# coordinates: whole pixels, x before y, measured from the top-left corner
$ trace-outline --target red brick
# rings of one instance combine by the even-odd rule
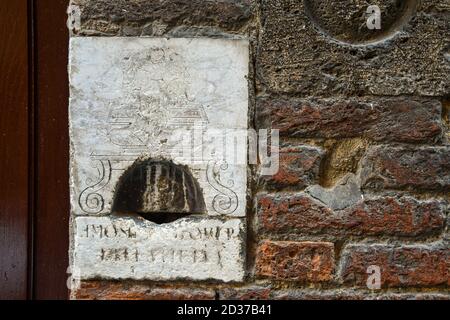
[[[215,291],[212,289],[207,289],[191,287],[178,287],[169,285],[157,287],[149,285],[141,284],[137,282],[123,282],[101,281],[82,281],[79,289],[72,293],[73,297],[80,300],[215,300]]]
[[[368,275],[367,272],[368,267],[372,265],[379,266],[381,270],[381,284],[383,288],[394,287],[431,287],[443,285],[450,285],[450,276],[449,272],[450,262],[450,250],[447,245],[433,246],[417,245],[399,246],[377,245],[351,245],[344,250],[343,256],[341,276],[345,284],[350,285],[365,287]]]
[[[267,190],[280,190],[285,188],[294,187],[297,189],[303,189],[310,185],[316,184],[319,180],[320,166],[325,153],[321,149],[312,147],[300,146],[302,147],[295,147],[283,148],[280,150],[279,165],[279,169],[278,173],[272,176],[263,176],[260,178],[260,182]]]
[[[369,189],[395,189],[428,190],[434,190],[439,191],[450,190],[450,147],[429,147],[417,149],[408,148],[374,147],[366,154],[361,163],[363,169],[361,174],[363,187]]]
[[[374,100],[362,99],[349,99],[345,100],[325,99],[313,101],[289,99],[291,100],[263,98],[258,101],[257,114],[258,127],[279,129],[281,137],[318,138],[349,138],[362,136],[377,141],[392,141],[412,143],[421,142],[431,142],[440,138],[442,132],[441,115],[442,105],[438,100],[426,99],[418,99],[398,97],[389,99],[379,98]]]
[[[280,242],[264,241],[258,248],[256,260],[256,275],[260,277],[270,278],[276,280],[281,280],[307,282],[325,282],[332,279],[334,267],[334,244],[325,242]]]
[[[292,195],[285,194],[271,195],[260,195],[258,201],[258,215],[259,229],[264,232],[273,233],[291,233],[309,235],[315,235],[319,234],[337,236],[353,235],[358,236],[418,236],[441,232],[445,224],[445,205],[438,201],[420,201],[410,197],[395,198],[391,197],[381,197],[367,198],[346,209],[338,212],[334,212],[304,193]]]

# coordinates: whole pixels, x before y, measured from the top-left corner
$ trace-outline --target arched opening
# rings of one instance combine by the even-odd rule
[[[165,160],[156,160],[148,159],[146,160],[138,160],[122,175],[117,185],[114,200],[113,209],[113,213],[121,215],[135,213],[148,220],[160,224],[169,223],[192,214],[205,214],[205,206],[202,191],[198,183],[187,167],[173,164],[175,163]]]

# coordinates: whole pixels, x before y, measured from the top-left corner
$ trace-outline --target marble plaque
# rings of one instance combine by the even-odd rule
[[[72,267],[79,272],[82,279],[98,278],[121,279],[149,279],[162,280],[186,278],[199,280],[212,279],[227,281],[241,281],[244,276],[245,254],[244,250],[247,183],[248,76],[249,54],[247,40],[223,39],[181,39],[98,37],[73,37],[70,42],[69,76],[70,80],[70,121],[71,154],[70,173],[72,224]]]
[[[150,222],[124,218],[96,217],[80,217],[76,219],[75,234],[75,247],[74,264],[77,268],[81,278],[128,279],[126,278],[163,280],[188,278],[199,280],[216,279],[224,281],[241,281],[244,276],[244,250],[242,238],[246,235],[242,219],[221,220],[216,218],[206,219],[182,219],[170,224],[156,225]]]

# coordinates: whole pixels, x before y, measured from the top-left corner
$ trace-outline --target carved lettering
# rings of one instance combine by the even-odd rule
[[[107,225],[103,225],[87,224],[83,229],[83,237],[90,238],[102,239],[106,238],[110,239],[117,238],[125,238],[132,239],[136,238],[136,232],[130,227],[118,227],[113,224]]]
[[[139,252],[137,249],[119,248],[101,248],[99,258],[100,256],[100,261],[105,262],[131,262],[129,261],[138,262],[139,260]]]
[[[227,240],[227,241],[231,240],[238,235],[239,232],[232,228],[214,227],[216,228],[198,228],[190,230],[182,230],[174,234],[174,239],[185,240],[208,241],[214,240],[219,241]]]
[[[239,219],[231,220],[214,219],[204,220],[183,221],[177,226],[177,222],[160,226],[143,220],[125,220],[121,218],[101,217],[80,217],[77,221],[77,232],[75,236],[75,248],[86,248],[75,256],[77,265],[89,270],[102,270],[103,274],[109,276],[111,269],[118,278],[148,279],[150,273],[154,279],[173,279],[177,277],[190,277],[192,273],[199,274],[208,274],[200,279],[210,279],[217,274],[226,274],[229,279],[241,279],[244,271],[236,277],[231,270],[235,270],[237,264],[242,265],[244,261],[243,250],[240,239],[244,226]],[[98,273],[93,271],[86,279],[98,278]]]
[[[167,264],[176,263],[204,263],[208,262],[208,252],[203,249],[184,249],[162,248],[152,249],[149,252],[149,261],[153,263],[169,263]]]

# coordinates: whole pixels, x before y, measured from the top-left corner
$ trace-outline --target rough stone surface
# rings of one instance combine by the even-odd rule
[[[377,141],[389,142],[393,141],[410,143],[419,142],[431,142],[439,138],[442,134],[441,113],[442,106],[438,100],[398,97],[400,98],[372,99],[312,99],[308,100],[300,99],[293,99],[263,98],[258,100],[257,117],[260,128],[271,128],[280,130],[280,136],[285,137],[312,138],[341,138],[364,137]]]
[[[346,248],[343,253],[342,267],[340,275],[346,284],[358,286],[366,286],[367,276],[367,270],[370,265],[378,265],[381,269],[381,284],[383,288],[396,287],[430,287],[450,284],[450,249],[444,244],[437,244],[433,245],[412,245],[398,246],[376,245],[352,245]]]
[[[449,145],[450,143],[450,99],[446,99],[443,103],[443,119],[445,126],[445,140],[447,145]]]
[[[149,35],[160,36],[175,33],[181,28],[190,29],[190,33],[195,33],[195,28],[207,27],[216,28],[220,30],[236,32],[243,28],[252,17],[251,1],[247,0],[215,1],[191,0],[171,0],[159,1],[137,0],[71,0],[72,8],[76,8],[79,13],[80,25],[78,29],[74,30],[76,34],[87,35],[97,34],[130,36]]]
[[[380,32],[374,32],[365,28],[365,23],[360,24],[360,12],[370,5],[379,4],[383,8],[391,8],[393,1],[367,1],[363,0],[334,2],[316,1],[264,0],[261,7],[261,39],[259,46],[257,63],[260,87],[276,93],[298,94],[304,96],[361,95],[390,95],[415,94],[429,96],[442,96],[448,93],[450,82],[449,78],[450,66],[447,55],[447,40],[449,32],[448,4],[446,0],[433,1],[433,5],[426,3],[430,1],[411,1],[418,4],[411,18],[409,11],[393,7],[388,13],[384,12],[384,19]],[[305,9],[305,3],[324,4],[315,10]],[[366,40],[377,40],[371,44],[359,44]],[[391,21],[397,21],[400,25],[394,27]],[[348,30],[356,25],[361,29]]]
[[[335,290],[331,289],[277,289],[272,287],[256,286],[250,287],[232,288],[223,288],[219,289],[219,299],[230,300],[450,300],[450,293],[441,292],[409,293],[379,293],[372,291],[349,289],[341,289]]]
[[[292,188],[301,189],[319,182],[319,177],[321,162],[325,155],[324,151],[319,148],[304,146],[298,147],[286,147],[281,149],[279,155],[279,169],[278,173],[272,176],[260,176],[260,184],[269,190],[280,190],[288,188]]]
[[[207,39],[109,38],[71,38],[69,71],[71,91],[70,103],[71,171],[71,207],[74,218],[73,265],[83,279],[103,278],[114,279],[153,279],[162,280],[184,278],[203,280],[241,281],[244,276],[244,262],[245,220],[225,220],[234,217],[244,218],[246,213],[247,165],[245,157],[247,150],[246,136],[248,123],[248,84],[247,80],[249,61],[248,42],[244,40]],[[94,234],[98,229],[119,233],[111,239]],[[123,237],[122,230],[135,229],[133,236]],[[236,135],[245,137],[234,143],[228,143]],[[87,237],[84,228],[95,228]],[[244,155],[244,160],[236,159],[236,155]],[[206,237],[201,237],[202,233],[211,232]]]
[[[230,288],[222,288],[218,291],[218,295],[220,300],[269,300],[272,296],[272,290],[270,287],[250,286],[252,287]]]
[[[357,300],[450,300],[450,294],[446,293],[433,292],[429,293],[385,293],[369,292],[361,290],[348,290],[343,289],[337,290],[325,290],[282,290],[273,293],[272,299],[283,300],[341,300],[345,301],[350,300],[350,301]]]
[[[332,210],[341,210],[347,208],[360,201],[362,197],[360,186],[358,179],[354,174],[349,174],[341,180],[337,185],[330,189],[323,188],[322,186],[316,185],[310,187],[306,189],[306,193],[307,193],[312,197],[316,199],[325,205]]]
[[[264,241],[258,248],[256,260],[256,276],[270,278],[276,280],[281,280],[305,282],[325,282],[331,280],[334,269],[334,247],[332,243],[320,242],[280,242]]]
[[[220,287],[212,286],[208,288],[203,287],[189,286],[181,284],[149,284],[137,282],[84,281],[73,295],[75,299],[84,300],[214,300],[214,299],[225,300],[342,300],[450,300],[450,294],[436,291],[420,293],[379,293],[365,290],[343,289],[335,290],[331,289],[277,289],[270,287],[263,286],[229,287]]]
[[[367,0],[349,1],[344,0],[336,2],[331,1],[309,0],[305,0],[305,10],[310,19],[314,21],[316,26],[322,32],[335,39],[352,44],[367,44],[382,41],[384,38],[389,37],[404,23],[408,21],[414,13],[416,0],[405,0],[401,1],[391,0]],[[377,5],[382,14],[382,25],[381,29],[368,30],[365,26],[367,21],[367,10],[370,5]]]
[[[359,164],[362,157],[365,153],[370,143],[367,139],[357,137],[357,138],[342,139],[336,140],[333,139],[324,141],[324,147],[327,151],[325,159],[322,164],[320,181],[320,185],[327,188],[333,187],[340,183],[343,179],[351,173],[356,174],[359,169]]]
[[[248,43],[243,40],[127,38],[71,38],[70,83],[71,87],[70,110],[70,119],[72,163],[72,210],[77,215],[110,213],[115,189],[121,175],[138,160],[146,159],[172,161],[176,165],[187,166],[202,190],[207,213],[211,215],[245,216],[246,200],[246,161],[234,161],[233,152],[220,149],[236,130],[240,133],[247,131],[248,97],[247,81],[248,65]],[[238,141],[237,154],[246,155],[246,140]]]
[[[335,212],[306,194],[301,193],[294,195],[260,195],[258,201],[258,222],[260,231],[272,233],[335,236],[353,235],[358,236],[405,236],[410,237],[424,235],[431,233],[442,232],[445,222],[445,205],[437,201],[419,201],[410,197],[405,197],[397,199],[392,197],[376,197],[362,199],[352,206],[344,210]]]
[[[387,147],[373,147],[366,155],[363,159],[361,164],[362,168],[361,174],[362,186],[367,189],[392,189],[427,190],[446,191],[450,190],[450,147],[403,148]]]
[[[148,285],[140,283],[98,281],[83,281],[78,289],[73,294],[75,299],[82,300],[215,300],[215,291],[212,289],[208,289],[191,287],[161,286]]]
[[[72,36],[71,75],[71,137],[72,271],[85,278],[71,296],[76,299],[198,299],[407,300],[450,299],[449,266],[450,228],[449,202],[450,88],[450,5],[448,0],[141,0],[71,0],[68,24]],[[248,125],[257,129],[280,129],[280,171],[272,176],[261,176],[263,165],[247,167],[230,161],[190,163],[188,154],[201,149],[216,160],[222,157],[215,138],[224,136],[213,131],[205,140],[206,150],[180,140],[180,130],[200,127],[247,130]],[[369,265],[381,266],[382,290],[369,290],[366,285]],[[381,29],[369,30],[366,24],[370,4],[381,8]],[[237,148],[247,148],[245,140],[237,140]]]
[[[75,226],[73,260],[73,269],[77,278],[84,279],[146,279],[157,280],[180,279],[192,279],[199,280],[216,279],[224,281],[242,281],[245,273],[244,267],[245,261],[244,244],[245,227],[240,219],[225,221],[214,219],[182,219],[170,224],[158,225],[139,218],[79,217],[75,219]]]

